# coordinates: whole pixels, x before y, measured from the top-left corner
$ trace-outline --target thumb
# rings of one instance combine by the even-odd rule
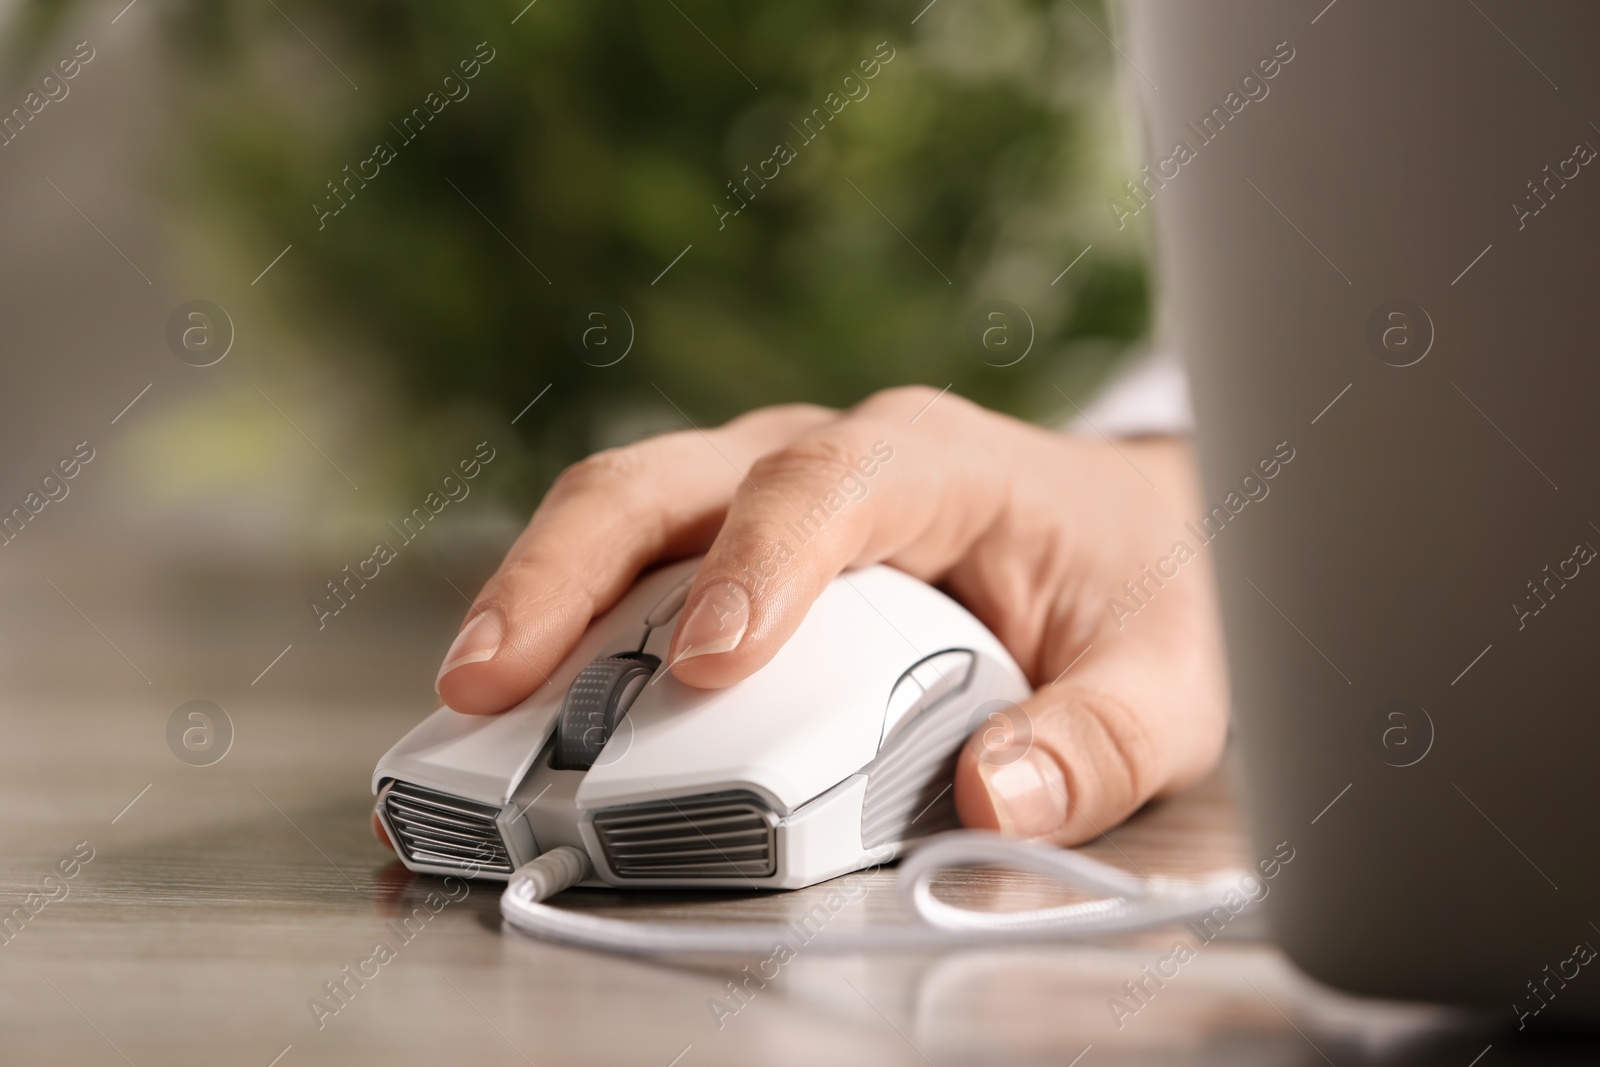
[[[999,706],[969,739],[958,760],[955,781],[956,806],[964,826],[1071,845],[1090,840],[1126,819],[1150,798],[1196,783],[1217,761],[1225,735],[1226,687],[1215,658],[1208,661],[1194,640],[1181,652],[1167,642],[1135,639],[1074,667],[1068,679],[1042,688],[1022,704]]]

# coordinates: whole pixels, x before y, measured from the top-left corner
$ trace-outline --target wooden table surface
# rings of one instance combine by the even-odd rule
[[[1355,1001],[1311,985],[1246,923],[1204,948],[1145,1008],[1118,1025],[1106,1003],[1186,932],[1179,928],[1094,943],[869,956],[800,955],[735,1014],[717,1020],[709,1006],[752,958],[637,961],[539,943],[501,929],[495,883],[475,883],[466,898],[448,905],[321,1026],[307,1002],[394,933],[385,921],[412,910],[438,882],[413,878],[368,834],[369,776],[377,756],[430,706],[430,675],[462,605],[427,569],[375,596],[366,615],[338,633],[310,634],[283,577],[73,571],[56,592],[28,567],[0,573],[8,612],[0,631],[7,682],[0,719],[0,916],[17,906],[83,841],[94,857],[0,947],[0,1059],[3,1063],[308,1065],[313,1064],[837,1064],[1240,1064],[1467,1063],[1493,1042],[1481,1064],[1584,1062],[1564,1046],[1521,1047],[1436,1008]],[[1151,808],[1087,849],[1107,861],[1153,874],[1191,874],[1248,861],[1225,774]],[[785,894],[626,895],[592,889],[566,894],[566,903],[622,916],[738,920],[794,917],[824,889]],[[227,757],[207,768],[184,765],[168,749],[164,730],[174,707],[199,696],[226,707],[237,734]],[[947,878],[940,892],[983,907],[1016,908],[1060,897],[1050,884],[1013,873],[976,870]],[[878,922],[896,919],[891,870],[861,875],[872,891],[834,921]],[[285,643],[295,646],[265,674],[250,682]]]

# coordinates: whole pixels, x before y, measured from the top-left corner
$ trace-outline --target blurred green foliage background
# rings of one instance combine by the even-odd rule
[[[536,495],[560,466],[597,447],[689,418],[703,427],[756,405],[803,400],[846,406],[877,388],[911,381],[945,385],[984,404],[1032,418],[1055,418],[1065,405],[1051,383],[1080,392],[1148,328],[1147,285],[1138,243],[1112,227],[1102,203],[1122,178],[1108,13],[1093,0],[942,0],[737,3],[733,0],[547,0],[451,5],[412,1],[174,0],[161,8],[185,156],[165,184],[206,216],[212,238],[264,250],[294,243],[293,265],[270,278],[286,314],[341,338],[344,357],[388,378],[418,424],[464,410],[512,418],[548,384],[551,391],[515,428],[528,451],[518,494]],[[979,304],[997,297],[1025,307],[1038,333],[1027,359],[999,369],[969,347],[967,321]],[[592,300],[624,307],[637,335],[626,360],[601,368],[571,341],[574,316]],[[810,144],[794,128],[883,45],[895,56]],[[397,127],[483,42],[494,58],[409,142]],[[781,143],[798,153],[736,218],[726,188]],[[317,204],[335,205],[327,185],[355,170],[384,141],[396,155],[320,228]],[[35,2],[21,22],[42,38],[63,5]],[[1050,281],[1091,243],[1094,248],[1054,285]],[[611,340],[620,347],[627,326],[611,323]]]

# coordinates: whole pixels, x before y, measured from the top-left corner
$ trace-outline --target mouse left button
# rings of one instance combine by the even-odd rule
[[[657,657],[643,653],[626,653],[599,659],[582,668],[570,686],[558,717],[552,763],[554,769],[586,771],[591,768],[613,732],[660,663]]]
[[[669,591],[657,604],[646,618],[646,625],[653,628],[664,625],[672,619],[683,607],[695,575],[692,573]]]

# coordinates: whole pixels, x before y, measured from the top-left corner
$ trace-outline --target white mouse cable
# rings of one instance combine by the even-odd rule
[[[634,955],[767,952],[778,942],[803,941],[808,949],[827,952],[896,951],[948,948],[998,942],[1085,938],[1138,929],[1211,914],[1231,889],[1237,893],[1243,871],[1219,872],[1200,883],[1138,878],[1074,851],[972,831],[957,831],[931,840],[902,861],[896,886],[904,904],[921,922],[842,928],[830,924],[812,933],[793,924],[640,922],[600,917],[545,904],[546,899],[593,875],[588,855],[570,846],[556,847],[516,870],[501,899],[502,915],[513,927],[534,937],[617,953]],[[1016,912],[986,912],[950,905],[932,896],[931,881],[943,869],[972,865],[1001,866],[1044,875],[1103,897],[1078,904]]]

